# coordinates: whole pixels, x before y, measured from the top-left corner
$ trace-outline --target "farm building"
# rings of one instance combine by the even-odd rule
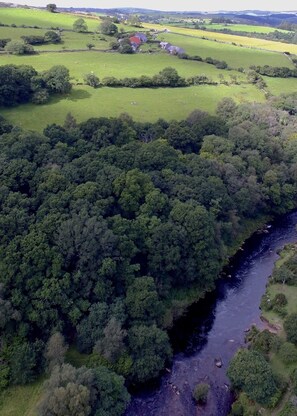
[[[146,43],[148,41],[147,36],[143,33],[139,33],[141,32],[137,33],[133,36],[140,38],[138,39],[140,39],[142,43]]]
[[[185,53],[185,50],[183,48],[176,46],[175,46],[172,45],[165,49],[171,54],[174,55],[179,55]]]

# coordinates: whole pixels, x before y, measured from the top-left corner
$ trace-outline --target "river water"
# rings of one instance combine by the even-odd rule
[[[232,397],[226,372],[229,361],[240,346],[244,345],[244,331],[254,324],[261,325],[259,305],[268,279],[272,272],[274,264],[278,257],[277,253],[285,244],[297,241],[297,213],[295,212],[277,220],[270,225],[266,234],[256,234],[243,245],[244,250],[237,255],[227,271],[228,277],[219,280],[215,291],[207,295],[205,299],[192,306],[186,315],[176,323],[170,335],[175,351],[172,367],[161,378],[158,385],[140,393],[134,396],[125,416],[224,416],[228,415],[232,401]],[[203,381],[209,383],[210,387],[207,405],[203,407],[195,405],[192,399],[192,391],[196,383]],[[221,359],[223,363],[222,368],[216,368],[215,359]]]

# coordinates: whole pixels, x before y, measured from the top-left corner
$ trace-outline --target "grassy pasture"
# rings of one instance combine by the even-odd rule
[[[269,91],[274,95],[287,94],[295,92],[297,92],[297,78],[280,78],[262,77],[264,78],[267,85]]]
[[[277,30],[284,33],[288,33],[288,31],[286,30],[278,29],[273,27],[263,26],[250,25],[242,24],[202,24],[208,29],[214,29],[219,30],[224,29],[228,29],[232,31],[238,31],[254,33],[265,33],[263,34],[271,33]]]
[[[39,26],[45,28],[58,27],[66,29],[72,29],[74,21],[79,17],[72,14],[60,13],[51,13],[45,10],[33,9],[11,8],[0,8],[0,22],[6,24],[15,24],[19,26],[24,24],[32,26]],[[89,31],[95,31],[100,23],[100,18],[92,18],[84,17],[87,23]]]
[[[95,45],[95,48],[104,50],[109,49],[109,44],[115,38],[108,36],[103,36],[99,34],[84,33],[70,32],[66,31],[61,34],[62,39],[62,43],[56,44],[33,45],[36,51],[51,50],[56,51],[64,50],[83,49],[87,49],[87,43],[91,43]],[[17,28],[7,27],[0,27],[0,38],[9,38],[13,40],[19,40],[23,36],[36,35],[41,36],[45,34],[47,30],[45,29]]]
[[[255,48],[272,51],[279,52],[283,52],[287,51],[293,54],[297,54],[297,45],[283,43],[254,38],[228,34],[211,32],[201,30],[184,28],[170,26],[170,31],[177,34],[184,35],[201,38],[204,37],[208,39],[232,44],[233,43],[249,48]],[[164,30],[167,28],[165,26],[157,25],[145,24],[144,27],[150,27],[157,30]]]
[[[213,113],[218,102],[225,97],[231,97],[238,102],[251,101],[264,102],[264,95],[254,87],[247,85],[241,85],[227,86],[223,85],[215,86],[202,85],[202,86],[175,89],[169,88],[155,89],[103,88],[95,89],[85,86],[75,87],[70,95],[61,99],[55,98],[45,105],[39,106],[28,104],[0,111],[3,116],[12,122],[24,128],[35,130],[42,130],[47,124],[54,123],[63,124],[67,112],[71,112],[80,122],[91,117],[110,116],[116,117],[125,111],[138,121],[154,121],[160,118],[171,120],[180,120],[188,116],[191,111],[198,108]]]
[[[183,36],[170,33],[167,34],[163,33],[158,36],[158,39],[167,41],[173,44],[184,48],[186,52],[191,55],[198,55],[203,58],[210,57],[226,61],[231,67],[236,68],[242,67],[247,68],[251,65],[259,65],[284,66],[294,68],[294,67],[290,60],[281,53],[257,50],[258,49],[246,48],[207,40],[195,37]]]
[[[0,38],[4,39],[5,38],[9,38],[13,40],[17,40],[21,38],[21,36],[35,35],[36,36],[42,36],[48,31],[45,29],[35,29],[21,28],[5,27],[1,27],[0,25]],[[0,16],[1,14],[1,8],[0,10]]]
[[[82,81],[84,75],[92,71],[101,79],[107,76],[113,76],[117,78],[132,77],[137,77],[143,75],[153,76],[166,67],[170,66],[175,68],[181,76],[187,77],[201,74],[205,74],[217,81],[219,73],[223,73],[226,79],[229,79],[230,74],[236,74],[239,80],[245,80],[244,75],[234,71],[229,71],[219,70],[212,65],[201,62],[182,60],[170,55],[166,53],[158,54],[145,54],[123,55],[116,53],[108,53],[92,51],[88,52],[60,53],[47,53],[29,56],[2,55],[0,59],[2,64],[32,65],[36,70],[41,71],[48,69],[54,65],[64,65],[69,68],[71,76],[78,81]]]
[[[289,314],[297,312],[297,305],[296,301],[297,297],[297,286],[291,286],[279,284],[273,284],[269,285],[266,292],[270,298],[270,300],[274,298],[276,294],[281,293],[285,294],[287,298],[288,302],[287,306],[285,308]],[[278,327],[282,328],[283,322],[283,318],[272,310],[270,311],[263,311],[262,313],[265,318],[272,324]]]
[[[38,380],[25,386],[14,386],[10,387],[4,392],[0,396],[0,416],[37,416],[36,407],[41,396],[43,379]]]

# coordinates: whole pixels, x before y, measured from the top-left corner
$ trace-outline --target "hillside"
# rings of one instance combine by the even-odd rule
[[[119,32],[132,34],[139,30],[151,35],[149,43],[143,45],[138,53],[131,55],[120,54],[110,49],[115,40],[113,36],[96,33],[103,17],[84,16],[89,31],[85,33],[73,32],[73,23],[79,16],[68,13],[50,13],[42,10],[1,8],[1,21],[5,26],[0,27],[0,39],[22,40],[22,36],[43,36],[48,29],[58,27],[65,30],[60,31],[61,42],[54,44],[34,45],[36,55],[20,56],[1,54],[1,64],[31,65],[38,71],[48,70],[53,64],[64,65],[69,69],[73,90],[65,97],[51,98],[50,103],[42,106],[29,105],[0,110],[10,121],[19,123],[22,127],[43,129],[49,122],[63,122],[62,109],[69,111],[80,121],[96,115],[117,116],[126,111],[137,119],[153,121],[160,117],[168,120],[181,119],[196,107],[213,112],[218,102],[225,96],[233,97],[237,102],[252,101],[264,102],[266,95],[289,92],[297,87],[297,78],[288,79],[263,77],[266,87],[258,89],[256,85],[249,82],[244,72],[248,72],[251,64],[262,66],[283,67],[293,69],[292,54],[297,53],[297,46],[289,44],[178,27],[170,27],[170,32],[163,32],[166,26],[144,24],[138,29],[124,22],[117,24]],[[212,85],[199,85],[182,89],[157,88],[158,90],[147,88],[91,88],[82,84],[86,74],[93,73],[101,80],[110,75],[115,78],[153,76],[166,67],[174,67],[182,77],[206,77]],[[158,45],[162,41],[167,41],[184,49],[189,56],[199,55],[205,62],[180,59],[161,50]],[[228,63],[227,69],[221,69],[207,62],[208,57]],[[291,56],[283,55],[283,51],[291,52]],[[104,102],[105,106],[100,106],[99,102]],[[90,51],[87,45],[93,45]],[[180,106],[171,105],[176,102]],[[39,27],[34,29],[26,26]]]

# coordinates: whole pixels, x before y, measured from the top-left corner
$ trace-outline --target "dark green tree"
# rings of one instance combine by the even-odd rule
[[[49,31],[47,31],[44,35],[44,41],[48,43],[51,43],[56,44],[61,43],[62,40],[60,34],[55,31],[51,30]]]
[[[57,11],[57,7],[56,4],[48,4],[47,3],[46,8],[49,12],[54,13]]]
[[[46,345],[45,352],[44,357],[45,355],[47,369],[50,373],[56,365],[60,365],[63,364],[64,360],[65,354],[68,348],[65,344],[65,343],[63,335],[59,332],[55,332],[49,339]]]
[[[107,35],[114,36],[117,32],[118,34],[118,29],[116,25],[110,20],[108,19],[106,19],[100,24],[99,29],[100,33]]]
[[[103,338],[105,332],[103,332],[108,320],[108,308],[106,303],[99,303],[91,306],[88,316],[81,321],[77,329],[78,333],[77,338],[78,349],[82,352],[90,353],[92,350],[96,342]]]
[[[172,352],[171,350],[168,335],[163,331],[155,326],[157,325],[147,326],[142,325],[133,327],[128,331],[129,345],[133,360],[132,372],[134,380],[138,382],[143,383],[153,378],[157,377],[167,361],[171,359]]]
[[[33,47],[29,44],[25,43],[24,41],[16,40],[11,40],[5,45],[4,50],[10,54],[15,55],[19,55],[30,54],[34,53],[34,51]]]
[[[25,384],[33,381],[36,376],[37,359],[36,352],[33,346],[28,343],[24,343],[16,346],[13,350],[11,355],[10,366],[10,372],[11,382],[14,384]]]
[[[103,331],[103,338],[96,343],[94,349],[95,352],[100,354],[108,360],[114,362],[124,353],[125,347],[124,340],[126,336],[126,331],[122,329],[122,325],[115,317],[111,317]]]
[[[285,320],[284,323],[284,328],[287,336],[287,340],[292,343],[296,345],[297,343],[297,313],[293,313],[289,315],[288,315]]]
[[[94,74],[93,73],[89,73],[84,76],[84,80],[85,84],[90,86],[94,88],[96,88],[100,86],[100,81],[98,77]]]
[[[277,389],[274,377],[271,368],[263,356],[263,355],[256,351],[251,351],[243,349],[238,351],[234,358],[231,361],[227,373],[233,386],[237,389],[242,390],[253,400],[265,406],[269,405],[273,396],[277,393]]]
[[[72,86],[70,82],[70,77],[68,68],[62,65],[56,65],[46,71],[42,74],[42,78],[46,86],[46,89],[51,93],[56,94],[54,93],[64,94],[70,92]]]
[[[76,20],[75,21],[73,24],[73,29],[75,32],[84,33],[88,31],[88,27],[86,21],[82,18],[80,18]]]
[[[161,318],[162,310],[162,304],[159,299],[154,280],[152,277],[140,277],[135,279],[132,285],[128,287],[126,298],[127,311],[130,316],[130,319],[143,323],[147,325],[151,324],[157,321]]]

